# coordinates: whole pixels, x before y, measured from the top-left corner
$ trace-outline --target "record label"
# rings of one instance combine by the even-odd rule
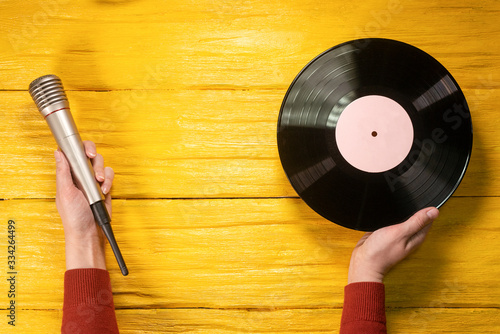
[[[413,126],[410,118],[404,108],[392,99],[378,95],[369,95],[357,99],[347,105],[337,121],[335,138],[339,150],[343,158],[354,167],[360,170],[371,173],[385,172],[399,165],[406,157],[410,151],[413,141]]]
[[[433,57],[414,46],[394,40],[375,38],[350,41],[336,46],[320,54],[304,67],[292,82],[283,100],[278,120],[277,135],[279,156],[286,175],[296,192],[312,209],[325,218],[339,225],[356,230],[371,231],[404,221],[420,209],[432,206],[439,208],[450,198],[461,182],[468,165],[472,148],[472,122],[465,97],[452,75]]]

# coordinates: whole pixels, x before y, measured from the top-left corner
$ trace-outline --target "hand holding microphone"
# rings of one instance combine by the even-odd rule
[[[123,275],[127,275],[128,271],[115,239],[110,223],[111,219],[106,207],[103,195],[95,178],[93,168],[87,156],[86,150],[90,150],[88,155],[97,157],[95,150],[90,144],[84,147],[69,109],[69,105],[60,80],[56,75],[47,75],[34,80],[29,87],[29,91],[40,112],[47,122],[55,138],[58,145],[68,162],[75,182],[85,197],[95,220],[106,236],[113,251]],[[65,168],[58,151],[56,156],[59,174]],[[100,173],[106,173],[101,162],[97,160],[98,168]],[[102,175],[103,186],[106,187],[106,177]],[[112,181],[112,175],[108,180],[108,187]],[[60,189],[58,184],[58,192]],[[68,200],[76,200],[72,198]]]

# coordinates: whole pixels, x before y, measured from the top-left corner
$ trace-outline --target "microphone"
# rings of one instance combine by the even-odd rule
[[[75,181],[87,198],[95,220],[102,229],[113,251],[121,271],[124,276],[128,275],[128,270],[116,241],[110,224],[111,219],[104,203],[104,197],[95,178],[92,165],[85,152],[83,144],[70,111],[69,104],[60,78],[54,75],[45,75],[34,80],[29,86],[29,92],[35,103],[38,109],[48,124],[55,139],[60,149],[65,155],[69,162]]]

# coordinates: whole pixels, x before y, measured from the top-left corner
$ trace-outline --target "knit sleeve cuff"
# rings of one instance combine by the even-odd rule
[[[64,287],[64,308],[69,308],[84,304],[89,305],[96,304],[114,307],[113,302],[113,298],[109,273],[107,270],[92,268],[86,268],[84,269],[73,269],[65,272]]]
[[[345,295],[342,316],[342,323],[346,324],[350,322],[365,321],[381,323],[385,325],[386,321],[385,310],[385,288],[382,283],[372,282],[358,282],[347,285],[344,290]]]
[[[117,325],[109,274],[106,270],[93,268],[88,268],[84,269],[74,269],[66,271],[64,286],[65,290],[64,295],[63,316],[61,328],[61,334],[67,334],[81,333],[92,334],[118,334],[119,332]]]

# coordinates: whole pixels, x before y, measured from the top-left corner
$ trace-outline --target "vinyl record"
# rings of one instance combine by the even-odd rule
[[[287,177],[298,194],[311,208],[328,220],[345,227],[358,230],[369,231],[404,221],[420,209],[431,206],[441,207],[457,188],[465,173],[472,149],[472,126],[469,109],[465,97],[454,78],[438,61],[418,48],[398,41],[385,39],[364,39],[351,41],[336,46],[319,55],[303,68],[291,84],[283,100],[278,121],[278,146],[280,158]]]

